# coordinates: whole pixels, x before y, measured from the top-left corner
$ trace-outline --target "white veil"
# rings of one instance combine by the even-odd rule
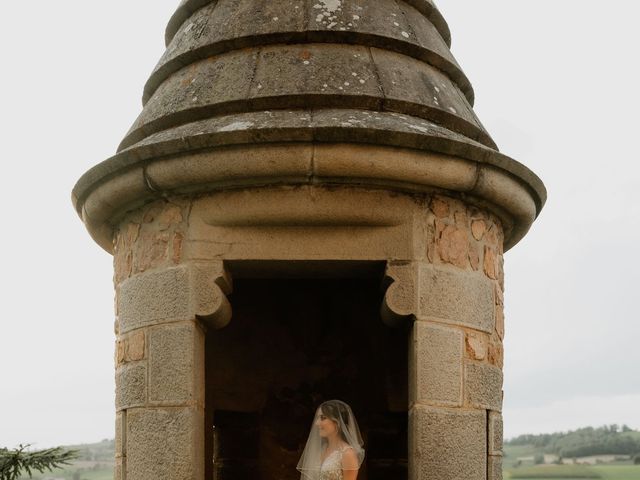
[[[319,480],[323,456],[327,447],[327,440],[322,436],[316,422],[321,413],[336,423],[341,440],[354,450],[356,462],[342,462],[342,468],[346,470],[358,470],[364,459],[364,444],[354,415],[348,404],[339,400],[329,400],[320,405],[317,409],[306,445],[296,468],[301,472],[301,480]]]

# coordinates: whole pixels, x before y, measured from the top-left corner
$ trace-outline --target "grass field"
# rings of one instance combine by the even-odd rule
[[[540,479],[552,480],[575,479],[629,480],[640,480],[640,466],[630,465],[614,465],[580,466],[569,465],[557,466],[543,466],[527,467],[515,469],[505,469],[505,479],[531,480]]]

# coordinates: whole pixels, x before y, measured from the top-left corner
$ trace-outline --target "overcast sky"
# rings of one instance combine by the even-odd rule
[[[476,112],[503,152],[526,164],[543,179],[549,191],[549,203],[527,237],[506,255],[506,314],[504,410],[506,436],[571,429],[619,422],[640,430],[640,316],[638,312],[640,229],[639,97],[640,71],[638,64],[638,2],[581,0],[439,0],[439,5],[452,30],[454,54],[476,88]],[[5,2],[0,33],[4,64],[0,77],[1,203],[0,251],[4,256],[0,294],[0,447],[29,442],[40,446],[96,441],[114,436],[113,296],[111,258],[90,239],[70,202],[70,189],[83,172],[111,155],[141,109],[142,86],[164,49],[163,30],[179,0],[112,0],[104,2],[82,0]]]

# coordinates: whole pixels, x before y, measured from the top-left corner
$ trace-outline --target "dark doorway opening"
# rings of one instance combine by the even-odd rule
[[[208,332],[206,346],[206,478],[218,480],[299,480],[300,474],[295,468],[308,436],[315,410],[323,400],[340,399],[350,404],[356,416],[365,442],[366,457],[357,480],[407,479],[407,351],[408,327],[390,328],[381,321],[379,311],[382,300],[381,275],[372,278],[270,279],[234,279],[234,293],[230,296],[233,312],[232,322],[224,329]]]

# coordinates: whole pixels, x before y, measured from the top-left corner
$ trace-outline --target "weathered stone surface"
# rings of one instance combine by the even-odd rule
[[[204,58],[241,48],[278,44],[300,44],[314,42],[355,43],[368,47],[386,48],[416,57],[433,65],[449,75],[460,87],[472,103],[473,91],[470,83],[453,57],[447,45],[434,25],[417,9],[405,4],[399,4],[394,0],[379,0],[375,2],[343,2],[334,5],[300,0],[290,0],[286,2],[275,2],[268,0],[221,0],[212,3],[197,11],[178,29],[145,87],[144,100],[148,99],[159,84],[178,69]],[[427,4],[422,0],[418,0],[419,4]]]
[[[261,50],[255,77],[251,88],[250,97],[254,99],[277,96],[306,94],[310,96],[303,100],[308,107],[321,106],[329,106],[328,99],[330,95],[342,97],[340,101],[345,108],[350,106],[366,109],[378,109],[381,102],[377,97],[381,96],[375,71],[375,67],[366,48],[358,46],[345,47],[340,45],[299,45],[267,47]],[[304,106],[298,101],[282,99],[286,107]]]
[[[125,456],[120,458],[116,458],[114,466],[114,480],[125,480],[125,476],[124,473],[126,466],[126,460]]]
[[[409,449],[410,467],[409,478],[424,480],[485,480],[487,471],[486,454],[486,413],[481,410],[444,409],[418,406],[414,406],[409,413]]]
[[[476,245],[470,244],[469,247],[469,263],[474,271],[478,271],[480,264],[480,257],[478,251],[478,249]]]
[[[478,408],[489,409],[500,412],[502,409],[502,394],[503,374],[501,369],[491,365],[485,364],[467,363],[464,368],[465,382],[465,404],[474,408]]]
[[[481,275],[432,266],[423,264],[420,269],[420,309],[419,314],[421,318],[434,318],[451,323],[458,324],[491,333],[494,327],[494,311],[493,284]]]
[[[478,241],[482,240],[483,237],[486,232],[487,228],[486,224],[484,220],[474,220],[471,225],[471,230],[474,238]]]
[[[245,100],[248,96],[252,78],[258,59],[259,51],[249,51],[241,50],[202,60],[178,71],[164,82],[146,104],[142,112],[131,128],[120,147],[121,149],[131,145],[149,134],[170,126],[186,122],[175,116],[189,112],[189,121],[206,117],[208,112],[224,113],[229,103]],[[200,108],[199,113],[192,110]],[[207,111],[202,110],[206,107]]]
[[[164,405],[187,405],[202,399],[197,398],[197,394],[203,387],[196,382],[201,379],[196,375],[197,369],[204,369],[204,358],[197,355],[204,350],[197,347],[197,342],[203,342],[203,335],[198,331],[195,322],[191,324],[170,325],[151,329],[149,335],[149,404]]]
[[[448,225],[436,219],[436,226],[435,230],[436,238],[436,250],[442,262],[454,265],[462,269],[466,269],[469,265],[470,254],[469,247],[468,230],[465,228],[460,228],[454,225]]]
[[[489,411],[488,440],[488,449],[489,455],[502,455],[503,443],[503,418],[500,412]]]
[[[488,346],[488,359],[489,363],[496,366],[502,370],[504,363],[504,349],[503,344],[499,337],[494,334],[492,336]]]
[[[127,412],[127,447],[126,478],[130,480],[147,480],[170,479],[198,480],[203,478],[204,454],[204,438],[203,434],[204,422],[203,415],[192,408],[160,408],[156,409],[135,409]]]
[[[115,457],[117,458],[125,456],[126,454],[125,450],[126,440],[125,436],[126,432],[126,411],[120,411],[116,413],[115,432]]]
[[[379,76],[384,98],[385,109],[429,119],[447,126],[452,130],[460,133],[493,149],[495,144],[477,118],[459,88],[442,72],[424,62],[386,50],[372,48],[371,53]]]
[[[141,273],[161,265],[167,261],[171,236],[169,232],[143,231],[140,236],[140,239],[138,243],[139,249],[134,257],[133,274]]]
[[[488,456],[488,480],[503,480],[502,460],[502,456]]]
[[[404,320],[416,315],[417,311],[417,268],[415,264],[411,263],[398,263],[390,262],[387,266],[385,274],[387,281],[391,282],[385,294],[381,310],[382,319],[389,325],[398,325]]]
[[[430,206],[431,211],[440,219],[449,217],[450,213],[450,200],[442,197],[434,196],[431,201]]]
[[[146,326],[175,321],[194,319],[194,313],[190,296],[189,273],[187,267],[175,267],[159,271],[155,271],[132,277],[121,284],[118,290],[117,298],[121,332],[125,333],[131,330]]]
[[[484,271],[487,276],[495,281],[498,277],[498,269],[496,253],[494,249],[489,247],[485,247],[484,256]]]
[[[146,389],[146,365],[137,363],[135,364],[125,364],[118,368],[116,372],[116,409],[118,410],[145,405],[147,392]]]
[[[137,361],[145,359],[145,335],[144,331],[136,331],[130,335],[127,339],[127,350],[126,357],[127,361]]]
[[[505,332],[504,330],[505,326],[504,307],[501,305],[496,305],[496,331],[500,339],[504,341],[504,336]]]
[[[465,344],[467,355],[471,358],[475,360],[483,360],[487,357],[488,343],[485,335],[477,332],[468,332],[465,336]]]
[[[462,405],[462,380],[463,334],[461,330],[441,326],[420,321],[414,322],[410,345],[413,349],[410,355],[410,386],[410,402],[421,404],[457,406]]]

